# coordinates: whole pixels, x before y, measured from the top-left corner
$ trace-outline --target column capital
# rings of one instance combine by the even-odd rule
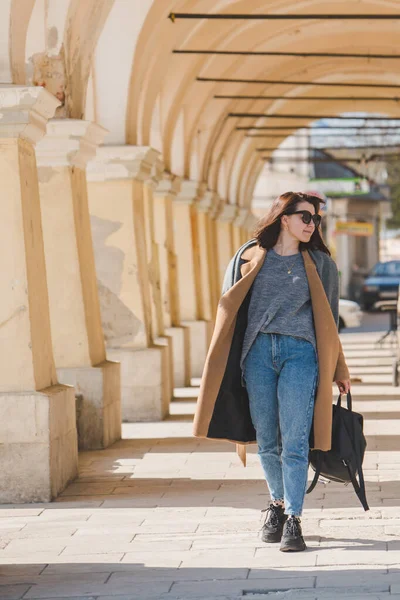
[[[146,182],[151,180],[157,173],[159,169],[156,164],[160,156],[159,152],[151,147],[145,146],[121,145],[117,146],[111,145],[104,145],[99,148],[94,159],[89,162],[87,166],[87,175],[88,181],[101,181],[125,179],[134,179]]]
[[[155,160],[151,170],[151,176],[143,181],[152,188],[153,192],[156,190],[159,184],[162,179],[164,171],[164,163],[159,153]]]
[[[45,135],[47,121],[52,118],[56,109],[60,105],[60,101],[42,87],[38,86],[22,86],[16,85],[0,84],[0,138],[22,138],[27,140],[34,145]]]
[[[107,132],[104,128],[94,123],[77,119],[51,119],[47,124],[46,133],[45,137],[38,143],[36,149],[37,163],[39,167],[44,166],[58,167],[59,166],[76,166],[85,170],[87,164],[96,154],[98,146],[102,143]]]
[[[180,177],[170,173],[164,172],[163,175],[154,191],[155,196],[167,196],[174,197],[180,192],[181,188],[182,181]]]
[[[250,211],[249,211],[246,218],[244,225],[245,229],[252,233],[259,219]]]
[[[237,205],[235,205],[224,202],[220,207],[219,212],[217,216],[217,220],[221,222],[233,223],[238,213],[238,209]]]
[[[234,226],[239,227],[244,227],[247,219],[250,213],[250,210],[246,208],[239,207],[237,211],[237,214],[235,219],[233,223]]]
[[[205,185],[204,183],[199,182],[186,179],[183,179],[181,183],[181,188],[179,192],[176,196],[176,200],[185,204],[192,204],[196,202],[202,195],[204,193]]]
[[[210,190],[206,190],[201,196],[196,203],[196,207],[199,212],[211,213],[215,211],[217,205],[219,205],[220,200],[218,194],[215,192]]]
[[[209,212],[210,217],[214,219],[218,219],[221,211],[223,209],[225,202],[218,194],[219,193],[214,193],[213,201],[212,206]]]

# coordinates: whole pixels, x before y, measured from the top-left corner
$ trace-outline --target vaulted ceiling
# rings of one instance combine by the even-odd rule
[[[204,182],[228,201],[243,206],[249,206],[255,184],[265,162],[256,150],[261,140],[246,136],[246,131],[235,129],[239,125],[285,125],[295,131],[315,119],[228,117],[229,113],[249,113],[283,115],[338,115],[344,112],[366,111],[386,116],[400,117],[400,103],[381,99],[396,96],[396,89],[373,87],[321,86],[322,83],[355,83],[400,85],[399,59],[321,56],[196,54],[175,54],[173,50],[190,50],[301,53],[397,54],[400,29],[400,19],[376,20],[314,19],[306,15],[400,14],[400,0],[333,0],[329,2],[312,0],[90,0],[2,0],[0,7],[0,82],[43,85],[65,102],[59,116],[94,120],[109,130],[107,144],[151,145],[162,152],[167,170],[187,178]],[[305,15],[302,19],[278,20],[242,19],[176,19],[173,24],[167,16],[171,13]],[[197,77],[285,81],[285,84],[237,83],[198,81]],[[281,99],[215,99],[214,95],[277,96]],[[268,141],[268,147],[277,147],[290,131]],[[295,98],[312,96],[327,98],[300,102]],[[356,100],[362,96],[373,97],[372,101]],[[333,99],[340,95],[354,98],[346,100]],[[313,82],[306,86],[292,82]]]

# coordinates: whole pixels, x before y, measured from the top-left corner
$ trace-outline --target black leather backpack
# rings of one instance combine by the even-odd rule
[[[351,482],[358,497],[365,511],[369,510],[365,490],[365,486],[362,468],[362,464],[366,447],[366,441],[363,431],[363,419],[362,415],[352,410],[352,399],[349,391],[347,395],[347,409],[341,406],[341,395],[339,395],[337,404],[333,405],[332,436],[332,446],[330,451],[310,450],[309,455],[309,461],[315,472],[314,478],[307,491],[309,494],[315,487],[320,475],[329,480],[346,484]],[[314,445],[310,439],[310,448]]]

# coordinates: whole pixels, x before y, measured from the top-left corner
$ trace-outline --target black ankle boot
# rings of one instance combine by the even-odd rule
[[[286,552],[288,551],[297,552],[302,551],[306,549],[306,545],[303,538],[301,525],[300,518],[293,516],[289,516],[284,525],[281,543],[280,551]]]
[[[288,516],[284,514],[284,507],[271,503],[269,507],[262,512],[266,512],[266,517],[262,528],[262,532],[261,537],[262,541],[269,543],[276,543],[281,541],[283,529],[284,524]]]

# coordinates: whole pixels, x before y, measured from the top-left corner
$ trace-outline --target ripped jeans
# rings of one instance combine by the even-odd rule
[[[285,500],[285,513],[289,515],[301,516],[307,484],[309,441],[318,376],[318,361],[314,347],[309,341],[286,335],[270,333],[259,333],[248,353],[243,364],[243,376],[248,393],[252,421],[255,428],[260,459],[272,500]]]

